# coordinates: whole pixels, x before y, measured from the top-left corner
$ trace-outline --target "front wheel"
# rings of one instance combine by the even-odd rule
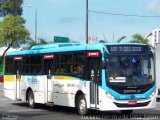
[[[88,111],[87,107],[87,103],[84,95],[82,94],[80,95],[79,95],[77,103],[78,113],[81,115],[86,115]]]
[[[134,111],[132,110],[121,110],[121,113],[124,114],[128,115],[132,113]]]
[[[29,91],[28,96],[28,106],[31,108],[35,108],[35,106],[34,95],[32,91]]]

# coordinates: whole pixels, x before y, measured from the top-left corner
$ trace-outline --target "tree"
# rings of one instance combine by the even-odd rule
[[[127,37],[125,36],[120,37],[119,40],[118,38],[116,42],[119,43]]]
[[[4,56],[8,49],[12,47],[12,48],[16,48],[15,49],[20,47],[20,45],[25,44],[26,40],[27,41],[29,37],[29,32],[25,27],[24,25],[26,21],[20,16],[11,16],[13,15],[5,17],[1,22],[0,20],[0,44],[1,46],[5,46],[7,47],[2,56],[2,59],[0,60],[0,64],[2,63]]]
[[[49,42],[48,42],[44,39],[43,38],[39,38],[37,42],[34,42],[36,41],[31,38],[29,38],[26,43],[24,47],[23,46],[22,50],[27,50],[31,48],[36,45],[38,45],[49,44]]]
[[[119,43],[127,37],[125,36],[123,36],[121,37],[116,40],[116,43]],[[107,43],[109,42],[105,39],[106,40],[99,40],[99,43]],[[105,35],[104,37],[106,38]]]
[[[103,40],[99,40],[99,43],[106,43],[108,41]]]
[[[150,33],[146,36],[146,40],[147,39],[154,34]]]
[[[3,17],[8,16],[6,15],[20,16],[22,15],[23,9],[22,8],[23,0],[0,0],[0,16]]]
[[[149,39],[148,38],[151,34],[145,38],[146,37],[144,37],[140,34],[135,34],[131,37],[134,38],[128,42],[137,43],[149,44]]]

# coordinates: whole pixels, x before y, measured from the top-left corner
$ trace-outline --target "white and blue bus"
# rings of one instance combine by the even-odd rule
[[[80,115],[85,115],[88,111],[93,109],[101,111],[110,111],[117,110],[128,114],[137,109],[148,109],[156,107],[156,93],[154,59],[153,53],[148,45],[131,43],[121,43],[90,44],[68,43],[61,43],[57,44],[38,45],[31,48],[30,50],[14,52],[7,52],[5,60],[4,91],[5,97],[15,100],[27,101],[30,108],[34,108],[37,103],[52,105],[56,105],[72,107],[76,107]]]

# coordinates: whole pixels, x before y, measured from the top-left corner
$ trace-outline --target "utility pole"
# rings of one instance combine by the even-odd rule
[[[27,6],[31,8],[34,10],[35,14],[35,42],[37,42],[37,9],[34,8],[30,5]]]
[[[88,38],[88,0],[86,0],[86,44],[88,44],[89,43]]]
[[[39,42],[37,40],[37,9],[35,9],[35,42]]]

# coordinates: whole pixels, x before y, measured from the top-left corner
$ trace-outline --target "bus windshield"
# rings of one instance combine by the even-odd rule
[[[133,86],[143,86],[151,84],[154,82],[154,65],[153,58],[147,57],[139,57],[129,56],[131,57],[125,56],[109,56],[111,57],[107,58],[107,83],[108,83],[113,86],[124,86],[128,87]]]

